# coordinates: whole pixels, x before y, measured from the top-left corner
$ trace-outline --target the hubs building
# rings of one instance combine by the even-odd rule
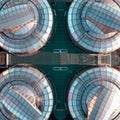
[[[73,80],[71,84],[70,85],[70,89],[68,95],[68,102],[69,110],[72,116],[75,120],[115,120],[119,120],[120,104],[119,105],[120,97],[120,82],[119,78],[120,72],[112,68],[106,67],[95,67],[78,74]]]
[[[27,65],[18,65],[3,72],[0,76],[0,100],[1,112],[0,114],[1,120],[25,120],[44,120],[48,119],[50,115],[53,108],[53,94],[51,86],[49,80],[45,77],[43,73],[32,67]]]
[[[0,47],[1,45],[0,54],[0,116],[0,120],[120,120],[120,72],[118,68],[120,64],[120,23],[120,0],[47,0],[0,0]],[[91,57],[95,61],[100,61],[89,65],[82,61],[91,61]],[[104,61],[108,61],[109,58],[110,65],[105,62],[101,64]],[[4,64],[7,64],[4,68]]]
[[[113,51],[119,48],[120,46],[120,41],[119,43],[120,35],[120,27],[119,29],[120,23],[120,10],[119,1],[109,0],[74,0],[71,5],[68,14],[68,18],[67,18],[69,33],[70,31],[70,35],[73,40],[77,45],[82,47],[90,51],[96,52],[99,53],[108,53]]]
[[[53,23],[53,14],[50,6],[46,0],[22,0],[16,0],[18,1],[10,0],[3,0],[5,1],[1,1],[0,6],[1,4],[0,19],[0,46],[4,49],[12,53],[15,53],[21,55],[29,55],[33,54],[43,47],[49,39],[52,33]]]

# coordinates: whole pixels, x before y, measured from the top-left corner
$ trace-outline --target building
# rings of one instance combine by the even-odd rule
[[[119,105],[120,97],[120,44],[120,0],[0,0],[0,120],[114,120],[120,120],[120,103]]]
[[[53,101],[54,101],[53,97],[53,93],[50,81],[44,76],[44,74],[39,71],[35,68],[32,67],[28,65],[17,65],[5,71],[0,74],[0,119],[3,120],[11,120],[15,119],[26,120],[44,120],[48,119],[52,111],[53,107]]]
[[[87,50],[98,53],[107,53],[112,52],[119,48],[120,48],[120,41],[119,43],[120,35],[120,27],[119,29],[120,23],[120,16],[119,1],[107,0],[100,0],[96,1],[92,0],[74,0],[71,5],[68,13],[68,17],[67,19],[68,25],[68,29],[71,37],[75,43],[76,44],[81,47],[82,47]]]
[[[45,46],[47,42],[51,36],[53,28],[53,15],[52,10],[50,6],[47,1],[42,0],[34,1],[36,0],[29,1],[25,0],[21,0],[16,2],[13,1],[15,0],[4,0],[6,1],[1,1],[0,28],[0,46],[4,49],[11,53],[13,53],[24,56],[33,54],[35,53],[44,46]]]
[[[120,112],[120,103],[119,105],[120,97],[120,82],[119,78],[120,76],[120,72],[112,68],[108,67],[96,67],[87,70],[81,73],[80,73],[74,77],[72,82],[70,85],[70,87],[68,95],[68,104],[69,110],[73,118],[73,119],[78,120],[118,120],[120,117],[119,110]]]

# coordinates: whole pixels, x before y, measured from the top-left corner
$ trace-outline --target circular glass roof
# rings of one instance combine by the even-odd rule
[[[50,37],[52,33],[53,23],[53,14],[50,6],[47,0],[15,0],[17,1],[11,0],[6,0],[4,1],[0,1],[0,42],[0,46],[7,50],[7,51],[20,54],[32,54],[34,53],[44,46]]]
[[[97,68],[92,68],[81,73],[76,76],[73,80],[70,87],[68,95],[68,104],[69,110],[73,118],[77,120],[113,120],[111,119],[117,120],[120,116],[120,103],[119,105],[120,97],[120,72],[112,68],[106,67],[95,67]]]
[[[38,11],[36,7],[32,2],[27,2],[29,3],[19,4],[15,4],[9,8],[6,7],[8,6],[6,6],[1,9],[1,13],[2,12],[7,14],[5,17],[4,15],[4,19],[8,19],[8,15],[7,17],[8,14],[14,14],[11,18],[9,22],[5,23],[5,20],[4,23],[6,24],[1,25],[2,27],[1,26],[1,31],[3,31],[3,33],[7,36],[12,39],[23,39],[31,35],[34,31],[35,30],[38,23],[39,19]]]
[[[47,78],[40,72],[36,69],[30,66],[17,66],[13,68],[11,68],[9,69],[0,74],[0,115],[2,120],[41,120],[47,120],[49,117],[52,111],[53,105],[53,94],[51,86]]]
[[[111,0],[74,0],[71,5],[68,14],[68,27],[72,38],[78,46],[80,46],[88,50],[95,52],[102,53],[106,53],[111,52],[119,48],[120,48],[120,13],[119,2]]]

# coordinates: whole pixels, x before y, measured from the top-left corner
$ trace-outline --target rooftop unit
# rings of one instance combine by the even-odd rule
[[[0,52],[0,68],[7,68],[9,64],[9,54],[5,52]]]

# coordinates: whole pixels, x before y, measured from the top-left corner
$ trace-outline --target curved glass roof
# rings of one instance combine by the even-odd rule
[[[49,117],[52,111],[53,105],[53,94],[51,86],[47,78],[41,72],[34,68],[30,66],[17,66],[7,70],[0,74],[0,119],[3,120],[27,120],[47,120]]]
[[[17,1],[11,0],[7,0],[3,1],[0,1],[0,46],[7,50],[7,51],[20,54],[32,54],[34,53],[44,46],[50,37],[52,33],[53,23],[53,15],[52,10],[47,0],[15,0]]]
[[[106,53],[111,52],[119,48],[120,48],[120,10],[119,5],[120,7],[120,2],[115,1],[111,0],[74,0],[71,5],[68,14],[68,20],[67,18],[69,33],[70,31],[70,35],[74,41],[77,45],[82,47],[90,51],[101,53]]]
[[[68,104],[69,110],[72,116],[75,120],[110,120],[115,119],[113,120],[118,120],[120,116],[120,102],[119,104],[120,98],[120,72],[112,68],[108,67],[95,67],[97,68],[92,68],[83,72],[78,74],[73,80],[70,87],[68,95]]]

